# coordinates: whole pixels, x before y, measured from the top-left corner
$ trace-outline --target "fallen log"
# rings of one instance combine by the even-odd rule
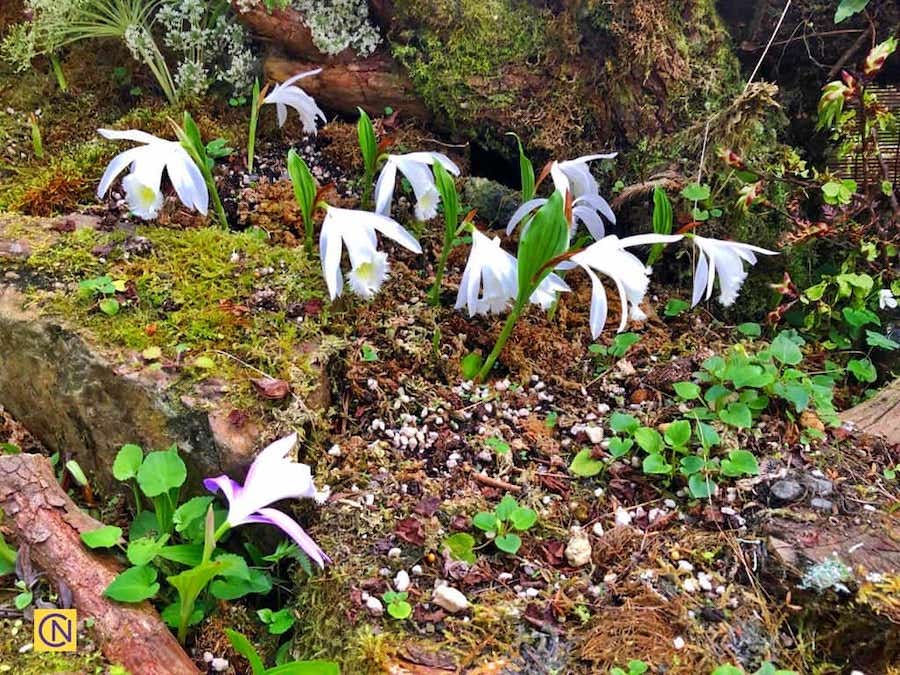
[[[883,436],[889,444],[900,444],[900,379],[895,379],[891,384],[886,386],[871,398],[843,412],[840,416],[843,421],[852,423],[856,429],[868,434]]]
[[[103,591],[122,569],[113,558],[88,550],[80,540],[80,533],[98,528],[103,525],[81,511],[61,488],[47,459],[40,455],[23,454],[0,456],[0,507],[6,515],[1,529],[20,545],[28,547],[32,564],[42,570],[48,580],[58,587],[64,584],[70,591],[80,620],[92,618],[94,634],[105,657],[111,662],[122,666],[133,675],[196,675],[199,671],[149,603],[121,604],[103,597]]]

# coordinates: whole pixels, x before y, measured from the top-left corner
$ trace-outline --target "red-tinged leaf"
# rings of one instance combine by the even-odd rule
[[[419,515],[431,518],[438,509],[442,501],[440,497],[434,496],[426,496],[421,499],[414,508],[414,512]]]
[[[416,546],[423,546],[425,539],[425,535],[424,528],[421,522],[414,518],[407,518],[398,522],[395,531],[399,538],[407,542]]]
[[[269,400],[281,400],[287,397],[290,393],[290,385],[286,381],[273,378],[258,378],[250,380],[258,395]]]

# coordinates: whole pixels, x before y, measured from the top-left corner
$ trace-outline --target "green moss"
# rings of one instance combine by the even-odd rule
[[[238,400],[245,394],[248,404],[254,400],[247,383],[248,376],[257,377],[236,359],[272,375],[291,381],[300,396],[317,385],[312,360],[321,354],[302,345],[323,343],[321,327],[329,321],[329,305],[321,301],[321,310],[299,321],[286,316],[286,308],[293,304],[326,299],[317,264],[307,259],[302,250],[272,246],[250,234],[225,232],[212,228],[177,230],[145,225],[135,233],[148,239],[153,248],[148,255],[125,254],[122,249],[128,234],[120,231],[108,233],[82,229],[49,242],[37,240],[27,266],[33,276],[66,284],[66,291],[47,288],[31,290],[43,312],[60,315],[91,333],[102,346],[140,352],[152,346],[162,350],[162,360],[192,363],[197,356],[210,356],[217,365],[212,373],[189,367],[188,374],[196,377],[240,375],[229,395]],[[78,289],[77,282],[103,275],[125,282],[130,290],[121,299],[120,313],[111,317],[98,311],[96,298],[87,298]],[[254,306],[254,293],[264,289],[271,292],[274,309]],[[105,260],[97,256],[97,248],[110,249]]]
[[[82,673],[86,675],[93,673],[122,672],[118,670],[107,670],[108,666],[99,651],[89,644],[87,648],[83,645],[86,636],[79,635],[79,651],[75,653],[57,653],[47,652],[39,653],[29,650],[23,653],[19,650],[32,642],[32,625],[21,620],[11,620],[5,619],[0,622],[0,673],[11,673],[15,675],[45,675],[49,673]]]
[[[546,48],[546,15],[528,3],[517,0],[442,0],[426,3],[404,0],[396,4],[395,15],[400,28],[395,32],[393,43],[394,56],[407,68],[419,94],[432,110],[444,116],[454,125],[474,119],[481,108],[504,108],[514,100],[514,92],[508,87],[500,86],[504,72],[510,67],[522,68],[540,59]]]

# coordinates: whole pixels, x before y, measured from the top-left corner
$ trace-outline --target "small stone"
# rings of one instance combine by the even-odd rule
[[[834,487],[832,481],[827,479],[810,475],[806,475],[802,479],[805,486],[815,495],[819,497],[828,497],[833,493]]]
[[[796,481],[788,479],[781,479],[772,484],[771,489],[771,494],[780,501],[787,502],[791,502],[800,498],[803,493],[803,487]]]
[[[565,558],[572,567],[580,567],[588,564],[591,560],[592,549],[588,535],[579,527],[573,527],[571,537],[565,549]]]
[[[673,645],[676,650],[682,650],[685,645],[685,641],[680,635],[673,640]]]
[[[598,444],[602,442],[604,437],[604,431],[602,427],[594,426],[587,426],[583,429],[585,433],[592,444]]]
[[[616,509],[615,516],[616,526],[627,526],[631,524],[632,520],[632,515],[625,509],[621,507]]]
[[[830,500],[819,497],[816,497],[810,500],[810,506],[814,509],[826,512],[832,512],[833,508],[833,504]]]
[[[678,560],[678,570],[684,572],[693,572],[694,568],[690,562],[686,560]]]
[[[616,573],[610,572],[605,575],[603,579],[604,583],[608,584],[612,584],[617,580],[618,576]]]
[[[215,658],[213,654],[209,651],[205,651],[203,654],[203,661],[206,663],[211,663],[214,658]]]
[[[216,657],[210,662],[210,666],[213,671],[218,672],[223,672],[229,668],[229,663],[227,659],[220,657]]]
[[[469,603],[465,595],[458,590],[448,585],[444,585],[435,589],[432,596],[432,602],[438,606],[453,614],[463,611],[469,608]]]
[[[374,616],[382,616],[384,612],[383,606],[380,600],[373,596],[369,596],[365,601],[365,605],[367,610]]]
[[[423,574],[423,570],[422,566],[417,564],[417,565],[412,566],[411,571],[414,576],[419,576]]]
[[[699,589],[699,585],[696,579],[690,577],[685,579],[682,586],[685,591],[689,593],[696,593]]]
[[[593,524],[592,529],[593,534],[598,537],[602,537],[604,534],[604,530],[602,524],[598,521]]]
[[[329,456],[337,457],[341,456],[341,449],[338,444],[334,444],[328,451]]]
[[[404,570],[400,570],[393,579],[394,587],[397,592],[404,592],[408,590],[411,584],[410,575]]]
[[[393,559],[398,559],[401,555],[401,549],[398,547],[392,547],[388,552],[388,558]]]

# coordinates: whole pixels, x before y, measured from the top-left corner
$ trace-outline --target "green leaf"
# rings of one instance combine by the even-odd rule
[[[552,270],[547,263],[567,250],[569,245],[569,226],[566,220],[562,195],[557,190],[535,214],[524,230],[520,238],[518,250],[518,292],[517,305],[525,306],[533,292]]]
[[[646,456],[643,461],[642,467],[644,474],[670,474],[673,468],[659,453],[651,453]]]
[[[214,580],[210,585],[210,591],[215,598],[222,600],[234,600],[250,594],[266,595],[273,589],[272,577],[266,572],[255,568],[250,568],[248,580],[235,577],[228,577]]]
[[[872,361],[868,358],[850,359],[847,364],[847,370],[851,372],[858,381],[868,383],[874,383],[877,379],[877,371]]]
[[[629,453],[635,442],[631,439],[622,439],[614,436],[609,442],[609,447],[608,449],[612,457],[617,459]]]
[[[720,444],[720,438],[715,428],[708,424],[698,421],[696,432],[697,437],[700,441],[702,447],[708,450],[710,448]]]
[[[602,470],[604,465],[602,461],[593,458],[591,448],[584,448],[576,454],[571,463],[569,469],[574,474],[581,477],[590,477],[598,475]]]
[[[499,437],[491,437],[485,440],[485,444],[493,450],[496,454],[503,455],[509,453],[511,449],[509,444]]]
[[[884,349],[890,351],[900,348],[900,343],[897,342],[880,333],[866,329],[866,341],[869,347]]]
[[[517,534],[509,533],[496,537],[494,540],[496,547],[502,551],[514,555],[518,551],[522,543],[521,539]]]
[[[797,365],[803,360],[802,353],[799,347],[783,333],[779,333],[772,342],[769,350],[773,357],[783,364],[788,365]]]
[[[138,472],[137,481],[143,493],[150,498],[158,496],[183,485],[187,476],[186,466],[178,454],[177,449],[173,448],[168,450],[152,452],[146,456]]]
[[[178,628],[181,621],[181,611],[180,600],[175,599],[175,602],[168,604],[160,613],[161,617],[166,624],[172,628]],[[188,626],[196,625],[202,622],[205,616],[204,608],[202,607],[195,607],[187,621]]]
[[[173,517],[173,523],[177,532],[183,532],[192,524],[197,520],[204,517],[209,507],[213,501],[213,497],[209,496],[200,496],[192,498],[178,507],[175,511]]]
[[[609,351],[610,355],[619,358],[625,355],[629,348],[640,341],[640,336],[634,333],[627,332],[629,333],[620,333],[615,336]]]
[[[667,443],[673,447],[681,447],[687,444],[691,436],[691,426],[689,421],[685,420],[679,420],[670,424],[665,430],[664,437]]]
[[[265,668],[261,658],[255,648],[243,634],[225,627],[224,631],[235,651],[246,659],[250,666],[253,675],[263,675]]]
[[[187,566],[192,567],[199,565],[202,559],[202,554],[203,548],[201,544],[178,544],[164,547],[160,550],[158,554],[161,558]]]
[[[77,484],[83,487],[88,485],[88,480],[79,463],[75,460],[70,460],[65,463],[65,467]]]
[[[688,487],[693,497],[699,499],[708,498],[714,491],[716,487],[716,482],[709,477],[699,473],[693,473],[688,480]]]
[[[524,203],[532,199],[535,193],[535,177],[533,165],[525,153],[520,137],[513,132],[508,132],[507,135],[511,135],[516,139],[518,148],[519,158],[520,178],[522,201]]]
[[[475,539],[469,533],[461,532],[452,535],[446,538],[443,543],[454,559],[460,560],[474,565],[476,559],[473,550],[475,543]]]
[[[698,472],[705,466],[706,462],[702,457],[695,455],[691,455],[681,458],[679,464],[681,473],[684,475],[689,476]]]
[[[479,512],[473,517],[472,522],[475,527],[486,532],[492,532],[497,530],[498,524],[497,518],[494,513],[488,512]]]
[[[149,537],[144,537],[131,540],[129,543],[126,554],[129,561],[132,565],[139,566],[148,564],[154,560],[168,541],[169,535],[165,534],[158,539]]]
[[[360,148],[367,174],[374,175],[375,167],[377,160],[377,142],[373,125],[371,120],[366,112],[362,108],[358,108],[360,116],[357,126],[358,138]]]
[[[640,425],[638,420],[634,416],[627,414],[616,412],[611,415],[609,422],[610,429],[616,433],[625,434],[631,434],[635,432]]]
[[[687,381],[673,383],[674,392],[681,398],[685,400],[699,399],[701,392],[700,387],[695,383]]]
[[[483,363],[482,356],[477,353],[473,352],[466,355],[461,361],[461,371],[462,375],[465,380],[473,380],[480,370]]]
[[[143,451],[141,447],[133,444],[126,444],[121,447],[114,460],[112,471],[115,478],[119,481],[126,481],[136,477],[144,456]]]
[[[664,315],[667,317],[675,317],[681,314],[690,308],[690,303],[677,298],[672,298],[667,301],[664,310]]]
[[[681,196],[690,201],[703,201],[710,198],[711,193],[710,186],[704,184],[694,183],[688,184],[681,192]]]
[[[750,322],[738,324],[737,328],[738,332],[747,337],[760,337],[762,333],[761,327],[758,323]]]
[[[82,532],[80,535],[82,542],[91,549],[102,548],[108,548],[114,546],[121,541],[123,532],[121,528],[107,525],[94,530]]]
[[[518,508],[518,504],[514,497],[508,494],[503,497],[494,510],[498,520],[502,522],[508,521],[513,511]]]
[[[303,228],[313,228],[312,220],[315,207],[317,188],[316,182],[307,164],[292,147],[288,152],[287,161],[288,174],[291,180],[296,201],[300,207],[303,217]]]
[[[290,608],[284,608],[274,612],[267,608],[257,610],[257,615],[262,622],[267,624],[269,633],[275,635],[280,635],[286,632],[292,628],[295,622],[295,618]]]
[[[455,233],[458,224],[459,214],[459,198],[454,178],[439,161],[434,161],[432,168],[435,179],[435,184],[441,197],[441,203],[443,211],[445,223],[445,239],[452,237]]]
[[[398,600],[387,604],[387,613],[392,617],[399,620],[403,620],[412,615],[412,606],[405,600]]]
[[[731,477],[735,477],[743,475],[758,475],[759,471],[758,463],[753,453],[745,450],[731,450],[727,458],[722,460],[720,467],[723,475]]]
[[[750,408],[744,403],[730,403],[727,407],[718,413],[720,420],[732,426],[739,428],[749,428],[752,424],[752,414]]]
[[[524,507],[517,507],[511,514],[509,520],[515,530],[524,531],[530,529],[537,521],[538,517],[536,512],[532,509]]]
[[[669,199],[665,190],[657,185],[653,192],[653,204],[652,225],[654,233],[667,235],[671,233],[674,220],[673,210]]]
[[[842,313],[846,322],[853,328],[858,329],[868,324],[881,325],[878,315],[868,309],[860,308],[844,307]]]
[[[130,540],[152,535],[160,532],[160,526],[156,515],[152,510],[144,509],[133,520],[129,528],[128,535]]]
[[[836,24],[842,22],[848,18],[864,10],[869,3],[869,0],[841,0],[839,3],[835,13],[834,20]]]
[[[649,454],[659,453],[663,446],[663,441],[661,436],[656,430],[649,427],[641,427],[634,432],[634,439],[643,450]]]
[[[122,602],[135,603],[155,597],[160,588],[160,584],[156,582],[157,576],[157,570],[149,566],[139,566],[126,569],[115,578],[103,592],[104,596]]]
[[[115,298],[104,298],[99,301],[98,306],[103,313],[109,316],[114,316],[118,314],[120,310],[120,304]]]

